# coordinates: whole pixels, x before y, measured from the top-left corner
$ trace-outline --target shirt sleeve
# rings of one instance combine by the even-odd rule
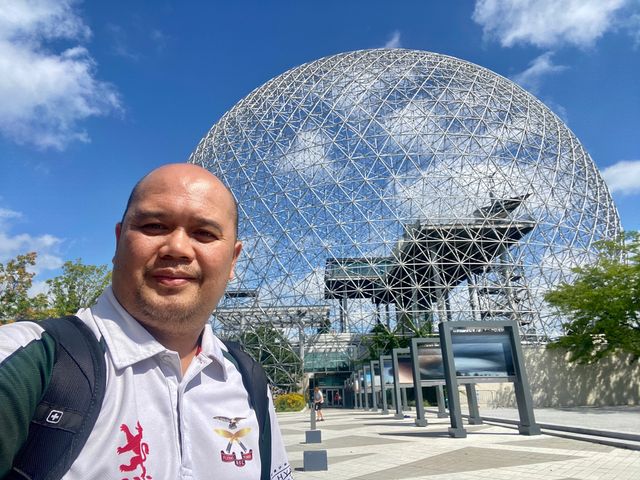
[[[37,407],[48,385],[55,360],[55,341],[48,335],[42,335],[42,328],[33,323],[21,322],[0,328],[0,423],[2,431],[0,438],[0,479],[11,469],[16,455],[27,438],[29,425]]]
[[[293,480],[291,467],[289,463],[284,443],[279,426],[273,403],[270,389],[267,387],[268,391],[269,407],[269,414],[271,430],[271,443],[272,449],[271,472],[271,480]]]

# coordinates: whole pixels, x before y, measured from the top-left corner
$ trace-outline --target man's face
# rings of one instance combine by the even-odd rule
[[[143,181],[122,223],[116,226],[117,249],[114,259],[113,288],[116,298],[129,313],[148,329],[180,332],[184,326],[196,328],[206,321],[224,293],[227,281],[233,278],[233,270],[242,246],[235,237],[235,207],[230,194],[215,177],[192,166],[175,166],[155,171]]]

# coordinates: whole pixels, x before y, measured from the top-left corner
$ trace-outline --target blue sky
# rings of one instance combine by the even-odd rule
[[[185,161],[203,136],[228,109],[261,84],[295,66],[335,53],[371,48],[397,47],[445,53],[483,66],[520,83],[557,113],[582,142],[604,175],[618,207],[625,230],[640,230],[640,88],[640,0],[496,0],[445,2],[425,1],[206,1],[119,0],[85,2],[70,0],[1,0],[0,11],[0,262],[34,249],[39,253],[37,284],[58,273],[63,261],[81,258],[85,263],[109,264],[114,250],[114,226],[121,216],[130,189],[141,175],[164,163]]]

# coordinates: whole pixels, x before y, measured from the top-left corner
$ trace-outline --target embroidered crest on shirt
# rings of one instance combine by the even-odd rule
[[[243,420],[247,417],[237,417],[231,418],[223,416],[215,416],[214,419],[229,423],[228,427],[231,431],[237,428],[237,423],[241,420]]]
[[[125,444],[117,448],[118,455],[124,454],[130,451],[133,456],[130,459],[128,464],[121,464],[119,468],[121,472],[137,472],[140,468],[142,473],[138,476],[134,476],[132,480],[151,480],[152,478],[146,471],[145,462],[149,453],[149,448],[148,443],[143,442],[143,429],[138,420],[136,426],[137,434],[133,434],[125,423],[121,425],[120,429],[125,435]]]
[[[246,466],[246,462],[253,460],[253,450],[247,448],[241,439],[250,433],[252,429],[247,427],[240,429],[236,431],[238,422],[246,418],[240,417],[230,418],[221,416],[217,416],[213,419],[228,423],[229,430],[221,429],[213,429],[217,434],[228,440],[225,451],[221,451],[221,460],[226,463],[233,463],[238,467]],[[241,451],[231,451],[234,443],[240,447]]]

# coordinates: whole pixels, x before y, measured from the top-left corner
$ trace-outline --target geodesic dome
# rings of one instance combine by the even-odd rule
[[[594,258],[594,241],[613,238],[620,230],[620,222],[611,197],[591,158],[571,131],[544,104],[512,82],[484,68],[455,58],[421,51],[382,49],[339,54],[302,65],[278,76],[249,94],[220,119],[202,140],[188,161],[205,166],[230,186],[238,201],[240,209],[240,236],[246,246],[237,267],[237,276],[216,316],[217,328],[223,331],[269,325],[287,333],[300,356],[331,352],[334,344],[342,351],[379,323],[408,332],[422,332],[440,320],[516,319],[527,338],[549,338],[561,334],[560,322],[544,304],[543,293],[571,275],[570,269]]]

